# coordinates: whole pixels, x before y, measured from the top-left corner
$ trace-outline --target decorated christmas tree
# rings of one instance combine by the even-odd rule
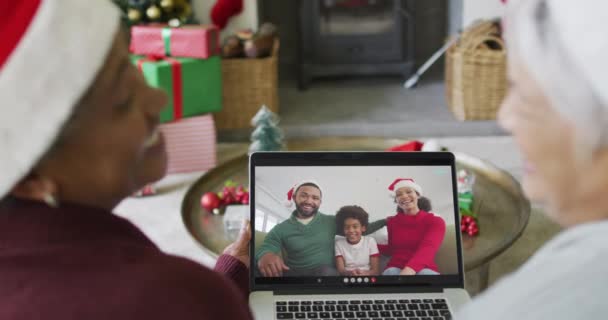
[[[131,25],[137,24],[156,23],[167,23],[174,27],[184,24],[197,23],[194,19],[190,0],[112,0],[119,6],[123,12],[125,20]]]
[[[282,131],[278,125],[279,121],[279,117],[264,105],[260,109],[252,119],[251,124],[256,127],[251,135],[252,144],[250,144],[249,153],[260,151],[279,151],[284,149],[284,137]]]

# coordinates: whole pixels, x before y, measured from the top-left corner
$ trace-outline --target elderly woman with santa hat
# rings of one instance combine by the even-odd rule
[[[481,295],[457,314],[456,319],[605,319],[608,312],[605,295],[608,284],[608,124],[608,39],[605,26],[608,21],[608,2],[601,0],[520,0],[509,2],[505,22],[506,40],[508,51],[508,75],[512,85],[499,111],[499,123],[512,134],[526,162],[522,183],[524,191],[532,200],[544,206],[548,216],[565,229],[545,245],[517,271],[503,279]]]
[[[398,178],[388,188],[397,206],[395,215],[387,218],[388,244],[378,246],[381,253],[391,257],[382,274],[387,275],[439,275],[435,260],[435,255],[444,240],[446,226],[443,219],[419,208],[418,201],[423,194],[422,187],[411,178]]]
[[[158,130],[159,113],[168,100],[164,93],[148,86],[129,60],[126,33],[121,27],[119,10],[109,1],[57,0],[0,0],[0,170],[0,319],[252,319],[247,305],[249,228],[247,223],[236,243],[228,247],[217,263],[215,272],[186,259],[165,254],[129,221],[112,214],[112,209],[123,199],[146,184],[163,177],[167,163],[163,139]]]

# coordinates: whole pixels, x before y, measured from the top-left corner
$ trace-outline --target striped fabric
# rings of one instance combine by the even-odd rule
[[[161,130],[165,138],[168,155],[168,173],[178,173],[198,171],[206,171],[216,166],[216,134],[215,127],[212,115],[206,115],[186,118],[173,122],[160,125]]]

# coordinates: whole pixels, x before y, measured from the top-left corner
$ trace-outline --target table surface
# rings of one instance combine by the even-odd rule
[[[142,230],[160,249],[169,254],[185,257],[209,267],[213,267],[217,257],[202,249],[200,245],[189,233],[185,227],[182,219],[181,208],[184,196],[192,184],[206,173],[201,171],[183,174],[170,174],[155,184],[157,191],[157,195],[139,198],[130,197],[122,201],[114,210],[116,214],[129,220]],[[220,143],[217,148],[218,164],[221,164],[244,153],[248,145],[243,143]]]
[[[506,172],[497,168],[489,163],[465,154],[456,154],[457,166],[473,171],[476,176],[473,192],[478,206],[479,224],[482,231],[478,237],[462,236],[465,270],[472,270],[488,262],[508,248],[520,236],[527,224],[530,212],[530,204],[523,194],[518,183]],[[188,231],[206,253],[208,257],[215,257],[231,241],[223,229],[223,216],[212,214],[202,209],[199,203],[201,195],[208,191],[220,191],[225,180],[231,179],[238,183],[248,184],[246,145],[235,144],[220,151],[222,164],[207,173],[194,182],[185,195],[181,210],[183,222]],[[405,142],[401,140],[374,138],[323,138],[288,142],[288,150],[303,150],[316,151],[325,150],[378,151]]]

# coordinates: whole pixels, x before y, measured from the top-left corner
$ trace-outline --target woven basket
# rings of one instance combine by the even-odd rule
[[[507,87],[506,66],[506,53],[503,40],[497,36],[498,30],[490,24],[483,24],[466,31],[458,42],[449,48],[446,54],[445,80],[446,84],[446,97],[448,106],[456,118],[460,120],[488,120],[495,119],[499,108],[505,96]]]
[[[251,118],[255,115],[262,105],[266,105],[271,111],[278,113],[279,109],[278,88],[278,58],[279,42],[277,39],[274,44],[271,56],[264,58],[256,59],[248,58],[226,59],[222,59],[222,71],[223,101],[222,111],[215,114],[215,123],[218,130],[225,129],[239,129],[251,127]]]

